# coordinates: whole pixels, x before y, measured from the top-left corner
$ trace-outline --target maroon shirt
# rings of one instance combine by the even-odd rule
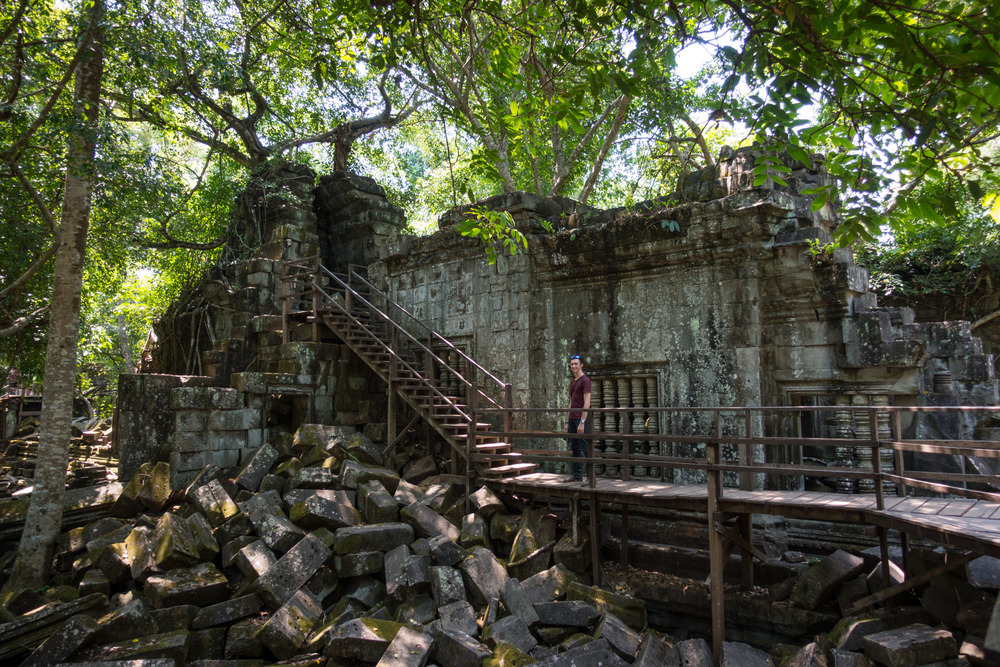
[[[581,408],[585,406],[584,394],[591,394],[591,380],[584,374],[578,378],[574,378],[571,383],[570,390],[570,408]],[[571,419],[579,419],[583,416],[581,411],[575,411],[570,410],[568,417]]]

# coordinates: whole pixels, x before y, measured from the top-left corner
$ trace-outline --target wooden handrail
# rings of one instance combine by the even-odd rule
[[[501,387],[506,384],[483,367],[471,357],[413,315],[403,307],[373,285],[363,277],[359,275],[356,277],[397,309],[414,323],[422,328],[436,340],[441,342],[450,350],[456,353],[473,367]]]
[[[396,329],[412,343],[422,350],[458,380],[464,387],[471,387],[472,383],[462,375],[458,370],[453,368],[405,328],[326,268],[321,266],[321,270],[338,282],[342,288],[349,292],[354,298],[358,299],[385,322]],[[357,321],[345,308],[336,303],[333,297],[318,287],[328,302],[334,303],[344,312]],[[500,404],[490,396],[479,390],[479,394],[495,407],[502,409]],[[354,276],[370,285],[359,276]],[[370,334],[375,335],[369,329]],[[434,386],[427,382],[428,386]],[[417,374],[422,378],[422,374]]]

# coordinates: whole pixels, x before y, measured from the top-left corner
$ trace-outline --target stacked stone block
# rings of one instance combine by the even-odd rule
[[[320,177],[320,183],[315,192],[319,245],[325,265],[333,271],[344,271],[349,264],[368,265],[390,250],[387,243],[405,227],[406,222],[403,212],[388,201],[384,189],[372,179],[343,171]]]
[[[203,467],[210,465],[223,469],[232,469],[240,465],[250,453],[261,446],[263,437],[260,410],[247,406],[243,394],[235,389],[216,387],[181,387],[171,390],[170,403],[174,418],[174,431],[171,438],[170,459],[173,487],[181,486],[191,481]]]

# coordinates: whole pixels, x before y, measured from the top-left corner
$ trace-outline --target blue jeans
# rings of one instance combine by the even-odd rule
[[[572,453],[572,457],[579,457],[584,458],[589,457],[589,440],[580,438],[568,438]],[[584,463],[572,463],[572,474],[574,478],[582,478],[584,471]],[[576,434],[580,420],[570,418],[567,424],[567,433],[572,434]],[[584,422],[585,426],[584,430],[585,434],[590,432],[590,421]]]

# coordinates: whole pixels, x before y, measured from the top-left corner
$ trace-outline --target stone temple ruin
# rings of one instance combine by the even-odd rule
[[[685,177],[676,195],[628,209],[593,210],[566,199],[545,199],[522,193],[493,197],[480,205],[508,212],[529,240],[527,252],[488,266],[479,243],[459,235],[456,225],[472,206],[443,214],[438,232],[424,238],[405,234],[403,216],[374,181],[345,172],[321,177],[317,187],[308,169],[290,164],[273,165],[241,198],[242,249],[232,243],[219,265],[157,326],[158,343],[148,352],[142,374],[122,378],[118,434],[125,480],[142,461],[170,460],[181,484],[208,463],[232,468],[268,439],[271,422],[290,428],[309,422],[363,426],[377,440],[386,421],[385,385],[337,341],[312,342],[305,327],[281,344],[280,262],[316,256],[333,272],[364,265],[372,282],[431,328],[511,385],[515,407],[555,407],[568,404],[565,359],[579,353],[594,384],[594,407],[844,405],[995,405],[998,398],[993,362],[965,322],[917,323],[906,308],[880,308],[867,286],[868,271],[854,264],[850,250],[821,251],[839,220],[833,204],[811,212],[811,199],[796,192],[829,182],[819,159],[809,166],[792,162],[787,186],[752,187],[752,150],[725,151],[718,165]],[[924,417],[904,425],[913,432],[971,440],[989,423]],[[771,431],[866,435],[863,427],[829,410],[827,419],[807,424],[767,424]],[[872,461],[843,448],[833,460],[813,452],[789,451],[788,460],[871,468]],[[208,386],[229,389],[225,399],[205,400]],[[678,425],[652,422],[648,432],[671,433]],[[613,415],[604,430],[623,430]],[[554,235],[543,232],[542,220],[556,228]],[[839,490],[856,490],[846,479]]]
[[[155,616],[125,600],[102,628],[98,645],[125,639],[119,625],[146,625],[165,644],[162,655],[289,658],[309,650],[332,658],[386,663],[386,634],[410,640],[417,659],[397,664],[426,664],[430,650],[420,637],[380,623],[407,620],[427,628],[437,622],[434,664],[526,664],[507,645],[542,661],[573,655],[588,640],[605,664],[767,664],[741,644],[714,654],[703,641],[668,648],[647,632],[646,624],[687,630],[700,637],[712,634],[707,610],[716,595],[699,582],[646,581],[610,564],[616,554],[645,569],[704,579],[708,569],[704,512],[652,509],[597,518],[594,495],[588,538],[576,499],[538,509],[538,499],[496,492],[464,472],[453,438],[398,402],[375,367],[356,355],[357,344],[309,319],[308,305],[294,305],[289,290],[295,263],[329,269],[308,279],[321,288],[336,276],[368,281],[437,336],[416,327],[431,352],[463,374],[474,360],[508,385],[506,399],[518,411],[505,429],[532,433],[562,429],[557,410],[568,405],[566,359],[580,354],[592,382],[598,432],[661,435],[636,444],[638,453],[682,458],[704,455],[705,445],[669,438],[705,427],[682,409],[720,406],[822,406],[826,410],[759,414],[753,432],[776,437],[857,438],[858,446],[751,449],[757,463],[889,472],[904,459],[874,457],[866,442],[894,427],[864,406],[991,406],[999,401],[992,355],[984,354],[968,323],[917,323],[907,308],[881,308],[850,251],[824,248],[839,220],[835,202],[811,211],[811,199],[799,191],[829,183],[820,158],[807,165],[789,160],[788,185],[752,186],[753,149],[723,150],[719,164],[684,178],[674,195],[625,209],[597,210],[563,199],[512,193],[485,200],[476,206],[508,213],[528,241],[527,251],[488,265],[480,242],[461,235],[457,226],[474,207],[449,210],[426,238],[407,234],[403,215],[373,180],[343,171],[317,178],[308,168],[291,163],[273,163],[256,177],[239,199],[238,213],[221,261],[160,320],[137,374],[121,376],[113,442],[125,488],[114,513],[132,523],[93,523],[65,536],[57,565],[78,572],[84,543],[95,568],[85,575],[88,593],[139,581]],[[820,565],[828,580],[788,584],[807,564],[778,556],[796,552],[828,553],[843,546],[859,553],[878,543],[872,529],[753,515],[757,529],[743,548],[767,561],[757,568],[764,599],[726,597],[736,638],[760,645],[809,640],[896,574],[862,576],[881,561],[837,551]],[[904,412],[898,425],[911,438],[989,440],[996,427],[988,413]],[[964,597],[946,620],[971,638],[962,656],[981,655],[996,585],[956,584]],[[900,625],[943,661],[959,654],[952,635],[928,625],[946,621],[913,611],[864,627],[893,633]],[[873,493],[871,476],[811,474],[759,479],[756,484],[776,489]],[[932,461],[917,451],[905,453],[906,470],[996,475],[993,461],[972,451]],[[600,465],[594,473],[619,477],[625,468],[633,480],[705,484],[706,470],[683,466]],[[967,562],[927,549],[922,568],[947,577]],[[637,612],[632,599],[590,586],[599,556],[610,556],[603,583],[646,600]],[[873,641],[865,656],[894,661],[896,635]],[[861,651],[861,630],[842,627],[834,650]],[[628,440],[597,439],[594,450],[604,456],[631,452]],[[325,619],[327,635],[295,632],[296,619]],[[233,592],[214,562],[247,578]],[[184,623],[171,608],[205,606]],[[464,391],[444,374],[441,391],[456,397]],[[157,517],[186,488],[186,504]],[[552,451],[560,440],[540,438],[532,445]],[[721,460],[740,458],[735,447],[722,447]],[[337,602],[328,610],[317,605],[336,591]],[[275,613],[252,621],[262,604]]]

